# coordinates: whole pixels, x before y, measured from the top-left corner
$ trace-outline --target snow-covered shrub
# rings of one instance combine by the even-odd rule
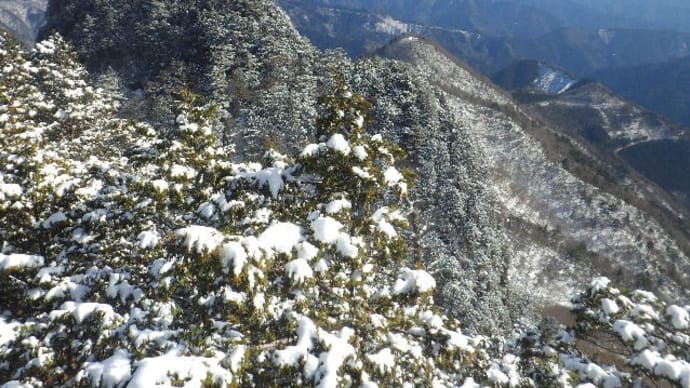
[[[232,163],[229,147],[219,145],[215,107],[182,90],[175,122],[169,128],[116,118],[113,101],[106,93],[93,89],[81,66],[72,61],[67,46],[56,36],[27,54],[3,38],[0,50],[5,68],[0,83],[0,294],[0,381],[35,386],[149,387],[158,384],[198,386],[418,386],[576,386],[581,383],[612,387],[661,377],[683,387],[688,387],[688,306],[667,305],[645,292],[621,293],[600,278],[576,300],[577,327],[567,330],[523,332],[510,339],[462,334],[462,322],[441,314],[434,304],[437,283],[406,245],[410,204],[407,194],[409,174],[399,165],[402,154],[381,136],[367,133],[368,102],[336,78],[334,91],[322,100],[319,138],[293,158],[268,150],[264,163]],[[622,364],[609,366],[588,353],[581,343],[606,330],[618,335],[624,350]]]

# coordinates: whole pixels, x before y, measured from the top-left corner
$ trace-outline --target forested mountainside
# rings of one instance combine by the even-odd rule
[[[685,87],[675,87],[679,85],[688,85],[689,81],[688,76],[690,69],[690,58],[671,59],[660,63],[626,66],[619,67],[615,69],[603,69],[591,75],[606,82],[611,88],[619,94],[635,101],[649,109],[656,111],[687,126],[690,126],[690,115],[687,108],[690,103],[690,96]]]
[[[524,61],[516,64],[495,75],[492,80],[512,91],[522,106],[538,115],[552,126],[609,155],[605,164],[617,166],[610,172],[621,177],[622,171],[631,169],[618,159],[622,158],[639,173],[674,195],[687,209],[689,191],[687,183],[690,179],[687,172],[690,161],[690,132],[687,128],[647,110],[617,95],[600,83],[589,80],[576,80],[562,72],[551,70],[545,65],[532,61]],[[683,210],[673,210],[677,213]]]
[[[597,175],[576,143],[532,119],[503,92],[431,43],[415,37],[403,38],[382,49],[377,57],[353,61],[338,52],[321,53],[295,31],[285,13],[270,1],[60,1],[51,1],[43,41],[28,52],[3,34],[0,50],[3,66],[0,76],[0,276],[0,380],[8,386],[264,386],[268,385],[365,386],[575,386],[586,383],[609,387],[665,381],[690,387],[690,316],[685,239],[661,219],[593,182]],[[572,298],[569,327],[542,318],[542,310]],[[599,346],[585,343],[605,336],[605,357]],[[626,289],[651,286],[662,296]],[[626,288],[619,290],[604,275]]]
[[[163,74],[167,78],[160,80],[151,64],[160,64],[149,57],[157,54],[157,47],[134,48],[138,55],[113,55],[109,53],[131,49],[132,29],[117,26],[106,32],[114,37],[111,46],[91,52],[89,46],[76,43],[84,58],[100,58],[94,69],[111,67],[132,77],[128,82],[164,93],[158,85],[168,86],[195,77],[199,80],[188,82],[192,89],[227,107],[228,114],[224,119],[224,138],[232,140],[238,150],[237,159],[261,157],[267,143],[284,151],[296,151],[316,133],[316,105],[321,85],[329,79],[334,68],[343,73],[354,89],[375,101],[373,131],[395,139],[411,156],[409,162],[416,166],[429,162],[416,187],[429,192],[417,203],[418,229],[427,229],[430,224],[437,225],[421,238],[419,249],[426,263],[445,273],[442,295],[454,303],[465,303],[465,308],[453,310],[458,314],[477,314],[476,318],[467,321],[470,327],[510,328],[511,314],[520,314],[516,304],[510,302],[505,276],[508,257],[492,216],[481,157],[474,154],[477,148],[452,132],[461,130],[459,124],[449,120],[433,88],[417,75],[398,64],[368,61],[355,63],[336,53],[321,55],[292,29],[286,16],[270,2],[256,3],[232,2],[228,9],[236,11],[218,16],[225,23],[219,24],[209,13],[199,12],[199,18],[183,25],[196,31],[207,29],[201,23],[226,26],[218,40],[206,40],[205,33],[195,32],[198,42],[193,45],[200,54],[191,57],[192,63],[173,63]],[[150,93],[143,101],[133,100],[137,106],[160,105],[157,101],[168,101]],[[63,30],[69,39],[80,42],[84,29]],[[475,311],[475,301],[484,300],[485,315]],[[133,12],[122,17],[133,23],[140,16]],[[472,297],[455,298],[451,295],[470,292]],[[188,15],[181,2],[173,6]],[[153,108],[152,116],[160,116],[163,110]],[[156,45],[165,46],[164,41],[155,41]],[[262,24],[254,24],[252,20],[262,20]],[[210,44],[220,40],[224,45]],[[218,29],[208,27],[209,33]]]
[[[542,295],[553,298],[574,285],[566,283],[590,271],[602,271],[604,267],[624,278],[630,278],[632,268],[639,285],[647,283],[646,274],[655,273],[671,274],[679,284],[668,289],[687,289],[685,270],[673,269],[678,264],[686,261],[688,245],[687,226],[682,206],[673,206],[658,198],[659,189],[642,180],[621,174],[604,159],[597,158],[585,146],[561,131],[552,129],[526,114],[502,92],[453,59],[431,41],[409,36],[383,48],[379,54],[411,63],[444,91],[449,113],[467,128],[467,136],[482,150],[492,190],[504,209],[500,212],[506,219],[505,226],[514,245],[513,276],[520,277],[519,284],[529,283],[534,298]],[[671,251],[676,251],[664,265],[658,258]],[[656,221],[648,209],[663,209]],[[662,288],[673,281],[667,278],[653,286]],[[665,246],[655,253],[654,244],[662,241]],[[674,235],[668,239],[657,236]]]
[[[491,77],[492,82],[504,89],[512,91],[525,90],[535,91],[545,93],[550,95],[563,93],[580,83],[581,80],[565,70],[557,68],[544,62],[533,60],[524,60],[516,62],[494,74]]]
[[[13,0],[0,2],[0,28],[10,31],[20,40],[28,45],[32,45],[35,40],[37,34],[42,25],[47,2],[47,0]]]

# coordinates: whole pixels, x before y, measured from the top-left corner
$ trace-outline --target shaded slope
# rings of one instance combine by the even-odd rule
[[[633,100],[649,109],[660,113],[685,125],[690,127],[690,94],[688,86],[690,82],[690,56],[661,63],[633,66],[627,66],[593,72],[592,77],[605,83],[616,92]]]
[[[541,62],[533,60],[525,60],[517,62],[498,72],[491,76],[491,80],[497,85],[507,90],[526,89],[531,89],[536,90],[550,94],[559,94],[566,91],[576,84],[578,80],[567,72],[553,67]]]
[[[519,91],[514,94],[530,108],[552,125],[561,129],[566,133],[579,138],[611,156],[612,164],[616,165],[621,161],[614,161],[619,157],[626,161],[639,173],[666,190],[672,192],[688,208],[688,196],[690,192],[685,182],[690,181],[690,163],[687,158],[690,148],[690,131],[679,125],[616,95],[601,84],[594,82],[585,82],[558,96],[548,96],[537,93]]]

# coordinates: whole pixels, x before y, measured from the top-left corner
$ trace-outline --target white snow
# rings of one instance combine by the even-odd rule
[[[87,362],[84,367],[84,371],[91,381],[93,387],[113,388],[123,386],[131,377],[131,363],[129,357],[129,353],[125,350],[117,349],[111,357],[101,362]]]
[[[304,241],[297,245],[297,258],[300,259],[307,260],[307,261],[311,260],[317,256],[319,252],[318,248],[308,242]]]
[[[17,184],[9,184],[0,182],[0,200],[5,200],[5,198],[18,198],[23,194],[23,190],[21,186]]]
[[[268,186],[270,192],[273,198],[277,198],[277,197],[284,184],[283,178],[284,168],[271,167],[259,171],[253,174],[253,177],[258,181],[261,186]]]
[[[191,180],[197,176],[198,172],[194,168],[177,164],[174,164],[170,169],[170,176],[173,178],[184,178],[188,180]]]
[[[229,272],[230,265],[232,265],[232,272],[235,276],[239,276],[242,272],[248,260],[248,256],[242,244],[238,242],[229,242],[222,246],[219,253],[219,257],[223,263],[225,272]]]
[[[470,377],[469,377],[467,378],[466,378],[460,388],[481,388],[481,385],[477,383],[476,383],[474,379]]]
[[[68,219],[64,212],[56,212],[50,216],[45,220],[41,224],[43,228],[48,229],[50,229],[59,224],[67,221]]]
[[[82,199],[87,200],[95,199],[104,185],[104,181],[97,179],[92,179],[89,183],[89,185],[85,187],[80,188],[75,191],[75,194]]]
[[[508,384],[510,380],[508,376],[504,373],[503,373],[498,365],[493,363],[487,372],[487,378],[493,383],[498,386],[503,386]]]
[[[390,348],[386,347],[374,354],[368,354],[366,357],[369,361],[376,365],[380,373],[383,374],[387,371],[392,370],[395,366],[395,359],[392,352]]]
[[[351,148],[349,143],[342,134],[336,133],[330,137],[326,144],[330,148],[346,156],[350,154]]]
[[[640,327],[636,324],[632,322],[624,320],[616,320],[613,325],[613,330],[626,342],[630,342],[635,341],[634,346],[635,350],[641,350],[648,346],[648,341],[646,337],[646,332]]]
[[[301,317],[297,330],[298,341],[296,345],[288,346],[284,349],[275,351],[273,355],[273,362],[278,366],[298,366],[301,359],[308,357],[310,351],[313,347],[313,343],[312,339],[316,337],[317,333],[317,329],[313,322],[308,317]],[[312,373],[307,375],[313,375],[313,370]]]
[[[667,310],[666,312],[667,316],[671,317],[671,322],[674,328],[681,330],[690,328],[690,315],[687,310],[681,307],[675,305],[667,306]]]
[[[282,222],[273,224],[266,229],[258,238],[259,243],[263,246],[271,249],[277,252],[286,254],[290,253],[295,246],[303,239],[302,234],[302,229],[295,224]]]
[[[615,314],[621,310],[615,301],[608,298],[603,298],[601,301],[602,308],[604,312],[608,315]]]
[[[590,286],[593,292],[599,292],[605,290],[609,285],[610,284],[610,280],[606,277],[598,277],[594,279],[591,281]]]
[[[241,368],[242,361],[244,360],[246,351],[246,345],[238,345],[231,353],[227,358],[227,363],[229,363],[230,370],[234,373],[237,373]]]
[[[157,179],[150,182],[152,186],[157,193],[163,193],[169,189],[169,183],[165,180],[161,179]]]
[[[340,233],[336,240],[336,251],[342,255],[342,256],[350,258],[354,258],[358,255],[359,251],[358,247],[353,244],[351,238],[348,234],[344,233]]]
[[[220,360],[213,358],[186,356],[177,356],[172,354],[143,359],[134,363],[136,369],[130,381],[127,386],[129,388],[149,388],[158,385],[172,386],[171,382],[172,376],[183,380],[188,379],[185,384],[185,387],[192,388],[201,388],[205,379],[210,375],[213,381],[232,381],[232,375],[220,365]]]
[[[393,287],[393,294],[396,295],[402,294],[421,293],[427,292],[432,290],[436,287],[436,283],[433,277],[427,272],[423,270],[411,270],[407,268],[403,268],[399,274],[398,278]]]
[[[44,265],[44,258],[41,256],[21,254],[12,254],[6,255],[4,254],[0,254],[0,271],[17,270],[31,268],[36,268],[40,267]]]
[[[348,342],[354,332],[351,328],[345,327],[336,335],[320,329],[318,331],[318,337],[321,341],[327,350],[323,352],[319,355],[319,366],[317,370],[317,374],[318,380],[316,386],[319,388],[334,388],[338,387],[338,371],[342,366],[346,360],[356,355],[355,349]]]
[[[384,173],[384,178],[386,183],[390,186],[396,184],[405,178],[403,176],[395,167],[389,166]]]
[[[577,81],[577,80],[562,71],[553,68],[541,63],[539,64],[538,77],[533,80],[532,83],[534,87],[542,91],[552,94],[560,94],[565,92],[571,88]]]
[[[326,213],[331,214],[335,214],[340,212],[344,210],[348,210],[352,208],[351,202],[345,199],[337,199],[339,200],[334,200],[330,202],[327,204],[325,209]]]
[[[354,120],[354,124],[359,128],[363,128],[365,120],[364,116],[360,115]]]
[[[353,173],[363,179],[367,179],[371,178],[371,174],[363,169],[357,166],[353,166],[352,169]]]
[[[293,282],[298,284],[302,283],[307,279],[311,279],[313,276],[313,271],[311,267],[307,261],[303,259],[295,259],[288,263],[285,268],[288,276]]]
[[[78,303],[69,301],[63,304],[61,308],[63,311],[71,313],[77,323],[81,323],[92,314],[95,313],[100,312],[104,314],[104,321],[112,321],[115,314],[111,305],[107,304],[90,302],[86,303]]]
[[[188,253],[193,251],[200,254],[205,254],[215,251],[219,245],[223,242],[224,237],[222,233],[214,228],[196,225],[176,230],[175,235],[180,239],[184,239],[183,243]]]
[[[359,145],[353,147],[353,153],[356,158],[361,161],[365,160],[368,156],[368,154],[363,146]]]
[[[319,217],[310,223],[313,233],[314,231],[314,236],[318,241],[329,244],[335,243],[340,234],[340,230],[344,227],[341,223],[334,219],[330,217]]]
[[[634,365],[640,365],[652,372],[656,375],[666,377],[672,381],[676,381],[680,380],[680,387],[687,387],[690,382],[687,378],[690,377],[690,364],[684,361],[677,360],[671,356],[662,357],[658,352],[645,349],[637,357],[633,358],[632,363]]]
[[[205,202],[198,207],[196,212],[203,218],[208,220],[212,218],[215,214],[216,210],[216,208],[214,204],[210,202]]]
[[[300,154],[301,157],[312,157],[316,156],[320,152],[321,146],[318,144],[310,144],[306,146],[305,147]]]
[[[38,52],[45,55],[49,55],[54,54],[56,49],[55,45],[52,41],[48,40],[45,40],[40,42],[36,43],[35,47]]]
[[[397,236],[397,233],[394,226],[387,221],[385,217],[389,214],[389,210],[387,207],[383,207],[375,212],[371,217],[374,222],[376,222],[377,228],[389,238],[393,238]]]
[[[155,248],[158,244],[160,240],[160,234],[155,231],[142,231],[138,236],[138,245],[140,249],[150,249]]]
[[[15,322],[7,323],[4,318],[0,317],[0,347],[6,344],[15,340],[17,336],[16,328],[20,326],[19,324]]]

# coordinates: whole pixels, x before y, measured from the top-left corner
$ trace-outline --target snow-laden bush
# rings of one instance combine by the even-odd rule
[[[463,335],[460,322],[440,314],[433,302],[437,282],[407,250],[409,173],[398,166],[399,151],[380,136],[366,133],[368,103],[337,79],[333,93],[321,100],[320,137],[293,158],[269,150],[263,164],[230,162],[230,148],[220,145],[216,136],[216,109],[181,89],[176,121],[168,129],[117,118],[109,95],[92,88],[82,68],[72,60],[66,45],[57,37],[40,44],[35,53],[26,53],[3,38],[0,50],[5,68],[0,83],[0,159],[0,310],[0,380],[11,386],[58,386],[150,387],[157,384],[193,386],[448,386],[574,386],[585,382],[611,388],[661,378],[688,387],[688,307],[667,305],[642,292],[623,294],[599,279],[576,300],[577,327],[567,330],[525,332],[511,339]],[[621,338],[620,364],[597,360],[583,344],[608,331]]]

